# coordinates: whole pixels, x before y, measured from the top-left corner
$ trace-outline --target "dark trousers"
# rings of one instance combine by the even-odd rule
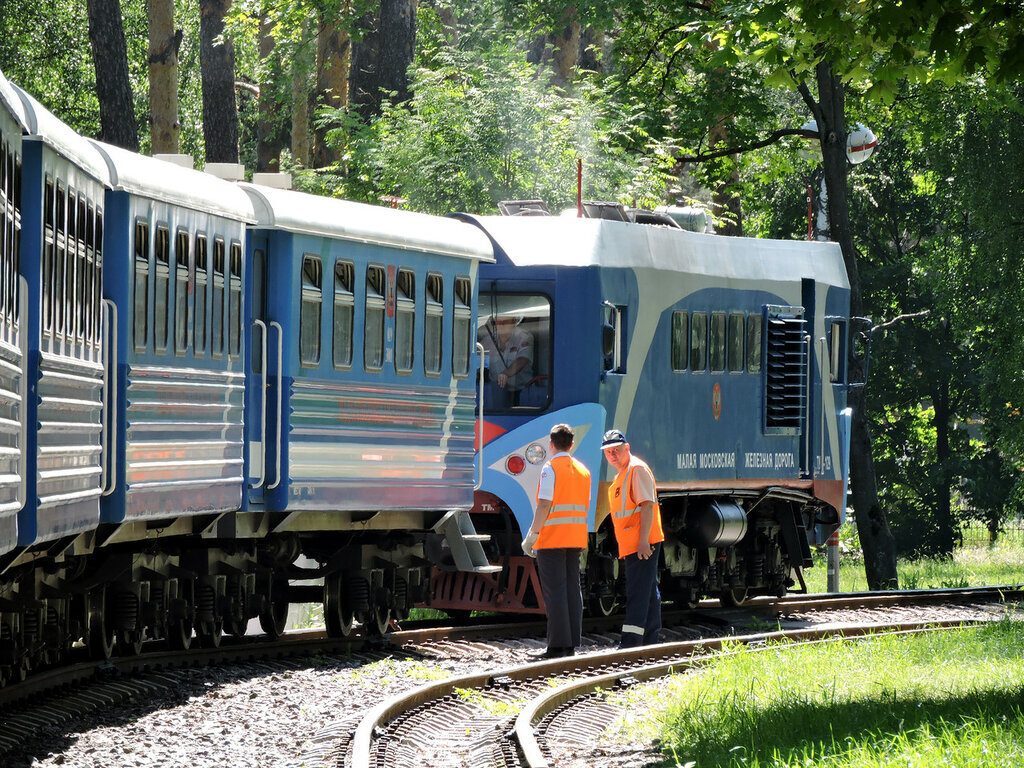
[[[583,602],[580,577],[580,561],[581,549],[567,548],[535,549],[537,566],[547,617],[547,649],[573,649],[581,644]]]
[[[658,568],[661,543],[652,546],[653,551],[649,558],[641,560],[636,553],[624,557],[626,585],[626,607],[620,646],[626,648],[650,644],[658,642],[661,628],[661,598],[658,586]]]

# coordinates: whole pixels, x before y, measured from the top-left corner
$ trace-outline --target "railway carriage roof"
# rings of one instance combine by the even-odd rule
[[[643,268],[755,280],[795,280],[812,277],[820,282],[841,287],[850,287],[840,248],[836,243],[758,239],[704,234],[663,227],[586,218],[482,216],[468,217],[488,233],[502,254],[515,266],[593,266],[609,268]]]
[[[24,132],[27,128],[27,120],[23,103],[18,95],[12,86],[0,70],[0,104],[4,109],[21,127]]]
[[[254,222],[255,218],[249,198],[235,184],[205,173],[96,141],[90,140],[104,159],[109,170],[112,187],[143,197],[193,210],[206,211],[235,221]]]
[[[89,140],[77,134],[72,128],[61,121],[33,97],[14,84],[9,84],[19,97],[24,110],[26,136],[39,139],[59,154],[103,184],[109,185],[110,180],[106,162],[102,156]]]
[[[488,240],[479,229],[453,219],[348,201],[293,191],[242,183],[240,187],[248,193],[253,202],[259,227],[387,246],[408,250],[442,254],[483,261],[493,261],[493,250]]]

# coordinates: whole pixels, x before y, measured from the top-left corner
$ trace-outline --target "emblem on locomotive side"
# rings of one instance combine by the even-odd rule
[[[713,387],[712,400],[712,409],[714,418],[717,422],[721,416],[722,404],[722,393],[720,384],[716,382]]]

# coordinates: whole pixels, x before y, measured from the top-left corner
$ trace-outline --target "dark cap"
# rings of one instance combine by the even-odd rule
[[[618,445],[627,443],[626,436],[619,430],[613,429],[607,431],[603,437],[601,449],[609,448]]]

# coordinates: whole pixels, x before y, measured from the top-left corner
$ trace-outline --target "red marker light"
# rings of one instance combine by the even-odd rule
[[[526,465],[525,460],[521,457],[517,455],[511,455],[506,462],[506,468],[509,473],[515,475],[521,474],[524,470]]]

